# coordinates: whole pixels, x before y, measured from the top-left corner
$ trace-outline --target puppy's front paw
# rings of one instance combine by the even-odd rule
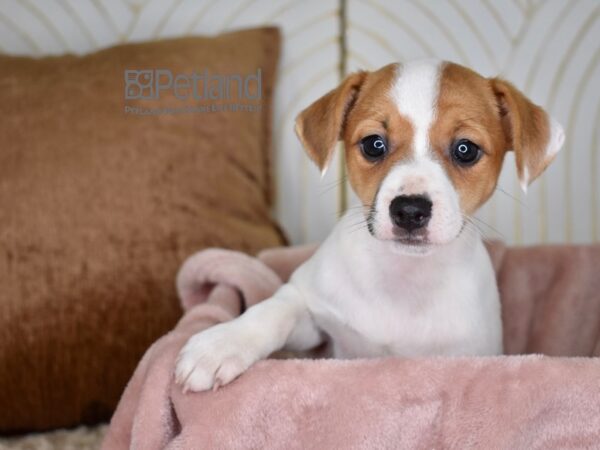
[[[238,376],[261,357],[253,347],[252,339],[240,330],[232,323],[216,325],[191,337],[181,351],[176,364],[175,375],[176,382],[182,386],[184,392],[190,391],[202,391],[221,386],[227,384]]]

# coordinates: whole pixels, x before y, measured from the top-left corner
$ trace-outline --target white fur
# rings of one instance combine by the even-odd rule
[[[440,63],[427,61],[404,65],[399,72],[399,79],[391,93],[397,101],[399,112],[411,121],[415,131],[412,158],[392,168],[381,184],[375,203],[374,236],[364,227],[356,230],[357,217],[347,213],[311,259],[295,271],[289,282],[271,298],[251,308],[236,320],[215,326],[191,338],[182,350],[176,369],[176,379],[187,389],[198,391],[225,384],[240,374],[256,361],[283,347],[293,350],[304,350],[316,346],[328,335],[332,344],[333,356],[346,358],[397,355],[406,357],[433,355],[494,355],[502,352],[502,331],[499,300],[494,273],[488,254],[476,231],[464,226],[458,196],[440,163],[431,156],[427,134],[434,118],[439,81]],[[389,212],[390,201],[399,195],[427,195],[433,203],[431,219],[427,226],[426,245],[405,245],[394,239]]]
[[[180,352],[176,369],[176,381],[184,386],[184,390],[200,391],[227,384],[258,360],[281,348],[288,342],[294,344],[296,335],[300,336],[301,341],[295,344],[296,348],[307,349],[316,346],[320,340],[320,332],[313,327],[301,293],[294,284],[288,283],[278,290],[273,298],[257,304],[235,320],[213,326],[191,337]]]
[[[458,195],[440,164],[426,157],[397,165],[390,171],[381,184],[375,202],[374,231],[377,238],[385,240],[395,240],[392,223],[389,218],[389,206],[393,199],[400,195],[425,195],[430,198],[433,204],[431,220],[427,226],[427,240],[434,245],[445,244],[456,238],[463,225],[463,220]]]
[[[251,308],[238,319],[212,327],[192,337],[182,351],[176,369],[176,379],[187,389],[199,391],[226,384],[258,360],[283,347],[293,350],[304,350],[318,345],[326,332],[333,344],[333,356],[340,358],[370,357],[396,355],[408,357],[434,355],[494,355],[502,352],[502,339],[499,297],[489,256],[477,234],[469,229],[464,230],[458,238],[427,256],[407,256],[391,250],[396,243],[376,239],[365,229],[355,230],[356,217],[348,212],[312,258],[295,271],[290,281],[271,298]]]
[[[524,193],[527,193],[529,182],[530,175],[529,174],[529,170],[528,168],[525,164],[523,168],[523,172],[522,176],[520,180],[520,186]]]
[[[317,327],[325,331],[333,343],[334,356],[348,358],[393,355],[407,356],[496,354],[502,352],[501,335],[500,308],[493,270],[487,253],[477,235],[469,230],[449,244],[441,247],[429,256],[405,256],[389,250],[395,244],[373,238],[366,230],[353,231],[352,225],[356,219],[347,213],[313,258],[295,272],[290,282],[302,292],[307,306]]]
[[[414,132],[413,150],[415,157],[427,156],[429,150],[429,143],[428,132],[436,113],[435,108],[439,90],[439,80],[442,63],[436,60],[421,60],[402,65],[399,69],[397,81],[391,93],[400,113],[411,122]]]
[[[548,145],[546,151],[546,157],[548,161],[552,160],[557,154],[561,148],[564,142],[565,137],[563,128],[553,117],[549,117],[550,127],[550,137]]]
[[[405,64],[398,69],[398,78],[391,92],[400,114],[411,123],[414,133],[411,157],[393,168],[381,184],[375,203],[374,229],[377,237],[381,239],[394,239],[393,226],[389,218],[389,205],[397,195],[425,195],[433,202],[432,217],[427,227],[427,239],[433,244],[443,244],[449,242],[457,236],[463,224],[458,195],[440,162],[435,160],[429,141],[429,132],[437,113],[436,108],[439,92],[440,76],[443,64],[436,60],[423,60]],[[406,247],[407,253],[423,253],[424,249]]]
[[[552,117],[548,117],[550,128],[550,134],[547,146],[545,152],[545,164],[549,164],[556,156],[562,147],[565,137],[563,127]],[[522,176],[519,180],[520,186],[524,193],[527,193],[528,187],[531,181],[528,167],[525,164]]]

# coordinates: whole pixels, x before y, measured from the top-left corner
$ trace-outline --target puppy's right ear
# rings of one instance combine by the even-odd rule
[[[340,86],[326,94],[300,113],[296,119],[295,131],[309,156],[318,166],[322,173],[325,173],[330,162],[337,142],[342,136],[346,118],[368,73],[363,71],[349,75]]]

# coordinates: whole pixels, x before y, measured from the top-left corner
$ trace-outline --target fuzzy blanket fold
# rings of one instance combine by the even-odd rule
[[[506,353],[542,353],[546,355],[508,356],[489,358],[443,358],[350,360],[269,360],[258,363],[231,384],[214,392],[184,394],[173,382],[173,369],[177,354],[189,336],[216,323],[235,318],[242,310],[271,295],[314,250],[312,246],[268,250],[255,258],[227,250],[207,250],[192,256],[183,266],[176,284],[186,313],[173,331],[156,342],[145,354],[128,385],[114,415],[103,448],[108,449],[289,448],[507,448],[597,448],[600,442],[600,357],[600,246],[546,246],[510,249],[496,243],[488,246],[497,274],[502,300]]]

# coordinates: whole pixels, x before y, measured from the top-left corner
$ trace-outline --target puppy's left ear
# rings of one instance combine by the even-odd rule
[[[367,72],[357,72],[348,76],[339,87],[329,92],[301,112],[296,119],[295,131],[309,156],[318,166],[323,175],[331,160],[337,141],[341,139],[346,117],[351,108],[366,77]]]
[[[506,138],[507,150],[512,149],[515,153],[518,175],[522,189],[526,191],[529,184],[540,175],[556,156],[564,141],[564,134],[562,126],[552,118],[541,108],[532,102],[509,82],[496,78],[491,80],[491,85],[498,102],[502,124]]]

